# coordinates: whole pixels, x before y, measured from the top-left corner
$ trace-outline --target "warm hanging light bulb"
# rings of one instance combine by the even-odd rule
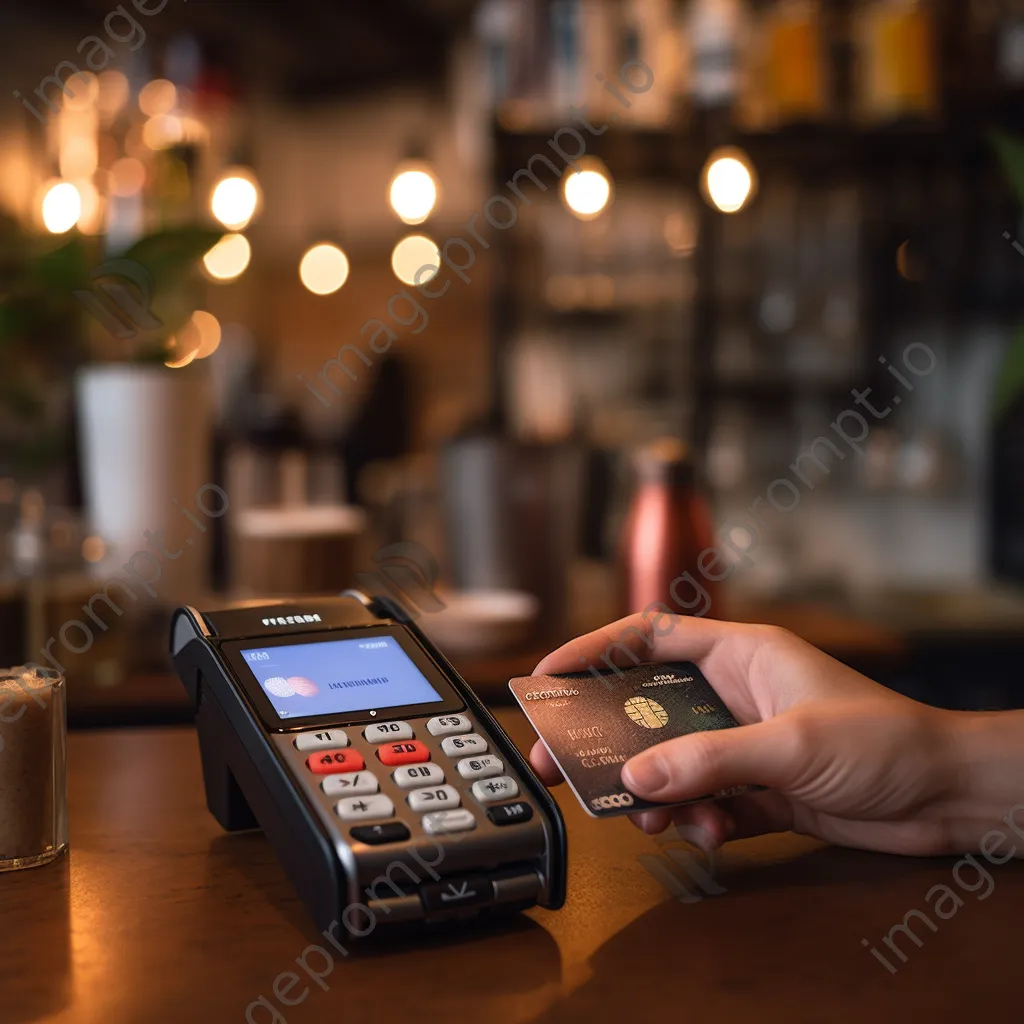
[[[742,150],[734,147],[725,147],[714,151],[708,158],[702,176],[702,188],[706,198],[712,206],[724,213],[735,213],[745,207],[756,191],[756,176],[750,160]]]
[[[389,190],[389,201],[395,213],[404,223],[412,225],[423,223],[430,215],[438,202],[439,190],[437,180],[425,164],[418,163],[402,165],[396,173],[391,182]]]
[[[74,184],[62,180],[49,186],[45,192],[42,202],[42,217],[44,225],[49,232],[59,234],[67,232],[77,224],[82,214],[82,197]]]
[[[214,189],[211,198],[211,211],[218,221],[231,230],[240,230],[246,227],[258,210],[261,200],[259,187],[253,174],[245,168],[234,168],[224,174]]]
[[[433,279],[440,265],[439,249],[436,243],[427,236],[415,234],[407,236],[398,242],[393,250],[391,261],[392,268],[396,276],[405,284],[416,286],[421,285]]]
[[[343,251],[335,245],[328,243],[319,243],[307,250],[300,262],[299,273],[301,281],[308,290],[317,295],[330,295],[344,285],[349,275],[349,260]]]
[[[601,161],[594,158],[587,158],[578,162],[581,170],[566,175],[563,182],[562,195],[566,205],[579,219],[588,220],[598,217],[608,205],[612,196],[612,183],[610,174],[607,168]]]
[[[229,234],[222,237],[203,257],[203,264],[208,274],[216,280],[223,281],[233,280],[241,275],[248,266],[251,256],[251,246],[243,234]]]

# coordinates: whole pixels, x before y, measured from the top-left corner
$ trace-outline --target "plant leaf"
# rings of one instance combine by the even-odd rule
[[[1019,327],[1012,337],[996,381],[993,397],[993,414],[997,418],[1006,413],[1018,395],[1024,392],[1024,327]]]
[[[81,239],[74,238],[62,246],[45,253],[30,264],[30,276],[33,282],[54,295],[67,293],[77,288],[86,287],[88,283],[87,261],[85,247]]]
[[[30,312],[24,308],[24,303],[11,298],[0,302],[0,344],[8,344],[20,340],[28,331],[32,322]]]
[[[1016,190],[1019,201],[1024,205],[1024,143],[1004,132],[997,129],[990,132],[990,138],[1003,166],[1005,172]]]
[[[157,291],[169,287],[184,277],[198,260],[222,237],[224,232],[200,227],[185,227],[160,232],[142,238],[122,254],[122,258],[137,261],[151,274]]]

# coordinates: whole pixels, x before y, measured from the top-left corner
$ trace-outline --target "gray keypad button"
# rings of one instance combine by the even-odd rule
[[[502,761],[494,755],[486,755],[475,758],[471,757],[460,760],[457,764],[457,770],[463,778],[472,780],[481,779],[502,775],[505,769]]]
[[[378,794],[373,796],[350,798],[339,801],[336,806],[336,814],[345,821],[390,818],[394,813],[394,805],[388,797],[382,794]]]
[[[442,740],[442,749],[445,754],[451,757],[482,754],[487,752],[487,744],[483,737],[476,733],[455,736],[449,736]]]
[[[379,784],[375,775],[368,771],[360,771],[327,776],[321,785],[323,791],[327,796],[352,797],[374,794],[379,791]]]
[[[395,769],[392,776],[396,784],[402,789],[412,789],[439,785],[445,782],[444,773],[440,765],[433,763],[405,765]]]
[[[429,813],[422,817],[422,826],[424,831],[427,835],[448,833],[472,830],[477,826],[474,816],[468,809],[460,808],[453,810],[441,811]]]
[[[410,740],[414,738],[413,729],[409,723],[400,721],[378,723],[367,726],[363,732],[364,739],[368,742],[376,744],[393,741]]]
[[[472,784],[472,793],[475,798],[482,803],[491,803],[511,798],[517,796],[520,788],[514,779],[506,775],[478,781]]]
[[[414,812],[425,812],[445,810],[458,807],[460,803],[460,796],[457,790],[448,784],[419,790],[415,790],[408,795],[407,800],[410,807]]]
[[[444,736],[467,733],[472,731],[472,721],[465,715],[459,714],[457,715],[441,716],[429,719],[425,725],[431,736]]]
[[[334,730],[303,733],[297,736],[294,741],[294,745],[297,750],[304,752],[314,751],[324,749],[335,749],[344,748],[349,745],[349,738],[343,730],[335,729]]]

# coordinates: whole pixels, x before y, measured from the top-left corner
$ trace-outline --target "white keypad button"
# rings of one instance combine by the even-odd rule
[[[368,742],[376,744],[393,741],[410,740],[415,737],[410,723],[399,721],[372,724],[366,727],[363,732],[364,739]]]
[[[483,737],[475,733],[458,736],[449,736],[442,740],[442,749],[445,754],[451,757],[482,754],[487,752],[487,744]]]
[[[466,715],[460,715],[440,716],[427,720],[426,727],[431,736],[444,736],[467,733],[472,730],[472,723]]]
[[[339,817],[346,821],[389,818],[394,814],[394,806],[391,800],[385,795],[380,794],[372,796],[343,799],[336,804],[336,811]]]
[[[367,771],[353,772],[327,776],[322,783],[322,790],[327,796],[352,797],[374,794],[379,791],[379,784],[375,775]]]
[[[295,749],[305,752],[327,749],[337,749],[347,747],[349,743],[349,738],[343,730],[336,730],[303,733],[297,736],[294,742]]]
[[[466,831],[474,829],[476,825],[475,816],[467,809],[461,808],[459,809],[435,812],[424,815],[422,819],[422,826],[425,833],[429,835]]]
[[[427,763],[402,766],[396,769],[392,776],[396,784],[403,789],[411,789],[441,785],[445,780],[443,769],[437,763]]]
[[[427,789],[415,790],[408,795],[407,800],[410,807],[414,812],[425,812],[459,807],[460,797],[458,791],[450,785],[444,785]]]
[[[482,803],[490,803],[511,798],[517,796],[519,792],[519,787],[515,780],[506,775],[484,780],[480,780],[472,784],[472,793],[475,798]]]
[[[457,763],[458,772],[464,779],[483,779],[504,774],[504,764],[498,757],[491,755],[486,755],[478,758],[464,758]]]

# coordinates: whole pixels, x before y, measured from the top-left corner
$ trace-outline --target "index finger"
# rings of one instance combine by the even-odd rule
[[[591,667],[606,670],[626,664],[636,665],[640,662],[681,660],[698,662],[709,657],[718,645],[727,639],[738,637],[741,627],[731,623],[688,616],[679,616],[657,611],[632,614],[586,635],[575,638],[549,654],[538,663],[533,674],[550,674],[585,671]]]

